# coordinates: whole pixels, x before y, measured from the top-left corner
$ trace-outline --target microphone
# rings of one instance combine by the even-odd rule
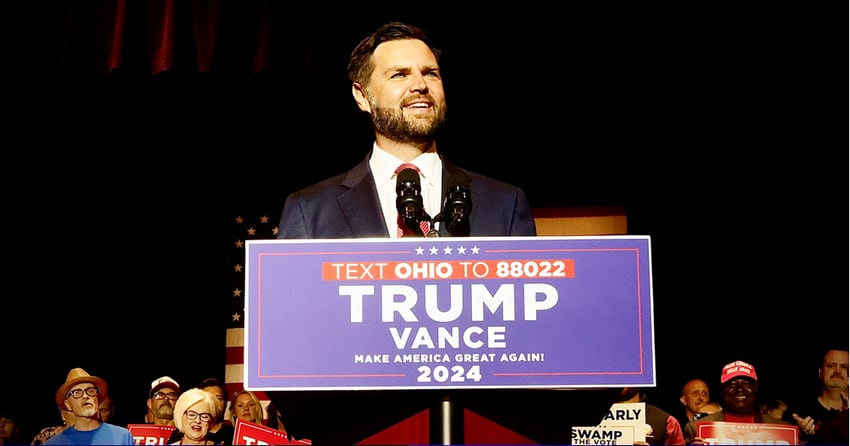
[[[430,218],[424,210],[423,199],[421,195],[420,177],[418,172],[414,169],[410,168],[406,168],[398,172],[396,190],[397,196],[396,203],[397,211],[403,218],[406,226],[416,233],[421,235],[422,232],[418,222],[424,220],[430,222]]]
[[[452,236],[468,236],[470,233],[469,214],[472,208],[472,203],[468,187],[463,184],[450,184],[446,193],[442,214],[442,218],[445,223],[446,230]]]

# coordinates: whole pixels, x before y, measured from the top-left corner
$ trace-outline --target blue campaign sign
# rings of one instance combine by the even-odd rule
[[[246,240],[246,292],[244,386],[254,390],[331,390],[473,388],[559,388],[655,386],[653,312],[649,236],[606,236],[602,237],[517,237],[307,240]]]

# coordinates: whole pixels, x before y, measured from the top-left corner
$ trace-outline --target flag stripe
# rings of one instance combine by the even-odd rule
[[[227,329],[226,334],[226,347],[242,347],[244,344],[244,328],[241,327],[237,328],[231,328]],[[238,362],[242,362],[241,357]]]
[[[244,389],[245,335],[244,331],[245,299],[245,241],[251,239],[274,239],[277,233],[276,221],[268,216],[280,214],[279,210],[265,213],[248,212],[231,216],[228,220],[229,248],[227,266],[227,272],[230,278],[226,288],[223,292],[226,300],[226,316],[230,322],[226,331],[225,342],[225,364],[224,381],[230,401],[226,410],[226,416],[230,416],[230,406],[233,394]],[[269,420],[268,407],[271,401],[264,391],[253,391],[262,404],[264,421]]]
[[[226,350],[226,364],[232,364],[243,363],[244,347],[227,347]]]

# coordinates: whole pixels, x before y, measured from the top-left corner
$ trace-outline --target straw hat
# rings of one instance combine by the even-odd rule
[[[69,371],[65,382],[58,388],[56,395],[56,401],[60,409],[66,409],[64,402],[66,399],[66,395],[71,388],[81,383],[93,383],[98,389],[100,398],[103,398],[108,392],[108,387],[106,382],[101,378],[91,375],[81,368],[74,368]]]

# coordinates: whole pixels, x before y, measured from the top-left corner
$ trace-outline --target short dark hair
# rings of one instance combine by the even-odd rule
[[[348,76],[352,83],[356,83],[365,86],[374,69],[370,59],[376,48],[381,44],[389,41],[413,39],[422,41],[429,47],[438,62],[441,52],[433,43],[425,30],[417,26],[400,22],[390,22],[381,26],[371,34],[359,42],[352,52],[348,66]]]
[[[818,367],[819,368],[823,366],[827,354],[832,351],[843,351],[847,353],[848,349],[847,345],[842,344],[838,343],[839,344],[830,344],[823,347],[817,363]]]
[[[202,380],[198,383],[196,387],[202,389],[208,387],[218,387],[221,389],[225,399],[225,401],[228,401],[227,390],[226,386],[218,379],[214,377],[209,377]]]

